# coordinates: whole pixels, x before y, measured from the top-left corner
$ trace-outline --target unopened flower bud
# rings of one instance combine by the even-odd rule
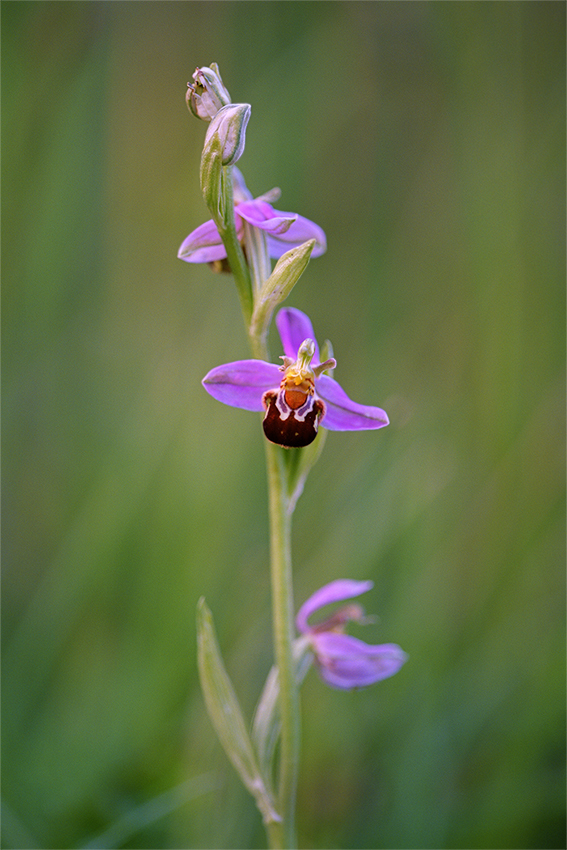
[[[209,148],[220,143],[221,159],[222,166],[234,165],[243,154],[245,143],[245,132],[251,113],[251,108],[249,104],[228,104],[220,109],[212,120],[206,134],[203,153],[204,158]]]
[[[188,90],[186,96],[187,107],[197,117],[206,121],[211,121],[220,109],[231,102],[230,95],[223,83],[216,63],[211,63],[210,67],[197,68],[193,75],[194,85],[188,84]]]

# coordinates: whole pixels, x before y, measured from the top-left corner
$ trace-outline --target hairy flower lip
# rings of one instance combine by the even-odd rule
[[[285,357],[294,362],[301,345],[306,339],[312,339],[314,344],[313,367],[315,387],[315,398],[319,398],[324,404],[324,413],[321,417],[321,425],[327,429],[340,431],[375,430],[387,425],[389,421],[386,413],[380,408],[358,404],[350,399],[337,381],[327,375],[316,373],[320,358],[319,349],[310,319],[302,312],[294,308],[284,308],[277,313],[276,324],[282,341]],[[247,410],[260,412],[266,410],[263,399],[266,392],[278,392],[283,377],[279,366],[259,360],[242,360],[221,365],[211,370],[202,381],[204,387],[211,396],[225,404]]]
[[[346,606],[321,623],[312,626],[308,625],[308,618],[321,607],[360,595],[373,587],[373,582],[338,579],[324,586],[314,593],[299,609],[296,619],[296,625],[300,633],[309,639],[320,675],[324,682],[332,687],[344,690],[365,687],[395,674],[407,660],[407,654],[396,644],[370,645],[344,633],[344,627],[349,619],[361,621],[362,608],[356,604]]]

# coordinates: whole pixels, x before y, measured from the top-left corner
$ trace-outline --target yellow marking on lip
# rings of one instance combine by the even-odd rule
[[[308,374],[299,375],[292,373],[285,375],[280,385],[282,389],[301,392],[307,395],[313,395],[314,393],[315,383],[312,375]]]

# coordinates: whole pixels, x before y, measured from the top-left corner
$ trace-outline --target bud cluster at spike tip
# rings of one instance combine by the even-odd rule
[[[206,121],[211,121],[222,107],[231,103],[230,95],[223,83],[216,63],[211,63],[210,67],[197,68],[193,75],[194,85],[188,83],[188,89],[186,95],[187,106],[192,113],[196,117]]]

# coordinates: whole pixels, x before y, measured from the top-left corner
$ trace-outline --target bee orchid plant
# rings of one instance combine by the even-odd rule
[[[225,750],[263,816],[270,848],[296,848],[295,812],[299,749],[299,688],[312,662],[326,685],[343,690],[365,687],[395,674],[407,659],[397,644],[370,645],[345,633],[348,621],[365,622],[361,605],[351,602],[314,626],[307,619],[323,606],[352,599],[371,589],[372,582],[338,578],[319,589],[301,606],[294,621],[291,549],[291,518],[308,473],[321,452],[326,431],[377,430],[389,424],[383,409],[353,402],[332,375],[336,365],[329,342],[320,350],[308,315],[294,308],[279,309],[275,319],[282,346],[281,364],[273,363],[268,355],[267,335],[274,314],[291,292],[311,258],[326,251],[326,237],[319,225],[295,213],[277,211],[272,205],[280,196],[277,188],[254,200],[236,163],[243,154],[251,106],[232,102],[216,64],[196,69],[185,99],[192,114],[208,123],[200,167],[201,189],[212,218],[192,231],[182,243],[177,256],[188,263],[208,263],[215,272],[230,271],[237,287],[252,357],[213,367],[203,379],[205,391],[222,403],[263,414],[263,436],[267,465],[270,527],[270,561],[275,658],[249,730],[224,664],[215,634],[211,612],[202,598],[197,611],[198,660],[201,683],[209,715]]]

